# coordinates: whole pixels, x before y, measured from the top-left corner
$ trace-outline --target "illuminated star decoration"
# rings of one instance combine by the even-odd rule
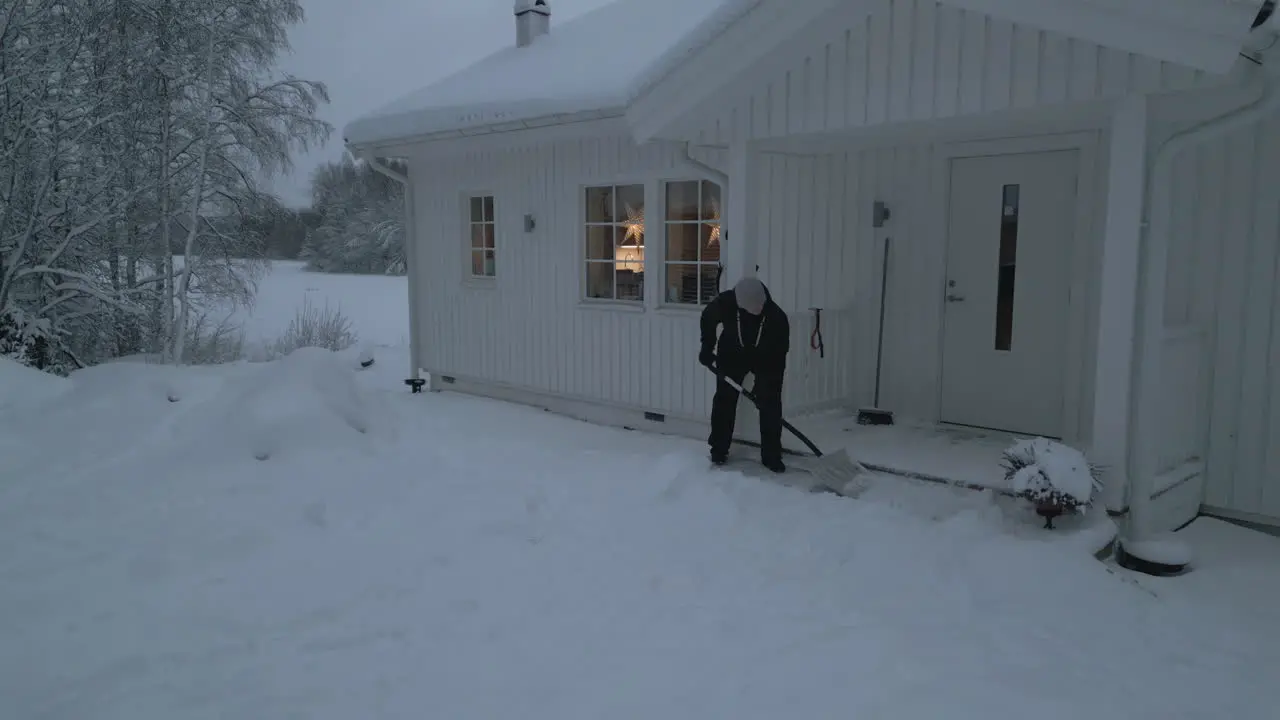
[[[719,201],[713,198],[709,202],[709,215],[708,220],[712,221],[711,233],[708,242],[708,247],[716,246],[720,243],[721,231],[720,214]]]
[[[627,220],[623,223],[626,228],[626,232],[623,243],[634,238],[634,245],[637,247],[641,246],[643,240],[645,229],[644,210],[642,206],[639,210],[633,209],[628,203],[625,207],[627,215]]]

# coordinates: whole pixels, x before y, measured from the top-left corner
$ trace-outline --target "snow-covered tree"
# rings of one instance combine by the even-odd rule
[[[318,104],[328,99],[323,85],[273,73],[274,60],[287,49],[286,30],[303,18],[299,0],[0,0],[0,325],[8,338],[41,336],[48,364],[74,366],[124,354],[151,352],[181,361],[188,318],[203,308],[249,300],[265,234],[250,231],[249,216],[268,212],[274,201],[258,185],[259,179],[288,167],[290,151],[326,137],[331,128],[315,117]]]
[[[322,272],[385,274],[404,274],[405,268],[403,214],[404,193],[401,185],[371,168],[368,164],[345,155],[340,162],[325,164],[314,171],[312,178],[313,208],[318,216],[318,226],[308,233],[301,257],[307,261],[309,269]],[[393,169],[404,173],[405,166],[392,164]]]

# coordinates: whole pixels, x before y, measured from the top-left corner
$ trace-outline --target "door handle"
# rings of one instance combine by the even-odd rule
[[[963,296],[952,294],[948,294],[946,297],[947,302],[952,303],[959,302],[963,302],[966,298]]]

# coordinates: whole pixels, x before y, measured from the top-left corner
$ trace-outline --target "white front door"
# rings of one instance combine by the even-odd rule
[[[941,410],[942,422],[1058,438],[1062,436],[1070,276],[1070,259],[1077,205],[1078,150],[952,159],[950,169]]]

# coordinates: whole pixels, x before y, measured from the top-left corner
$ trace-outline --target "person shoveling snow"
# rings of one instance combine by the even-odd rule
[[[790,327],[786,314],[773,300],[763,282],[754,277],[745,277],[733,289],[721,293],[705,307],[701,315],[700,330],[701,338],[700,363],[717,373],[717,383],[711,411],[711,432],[708,440],[712,462],[720,466],[727,461],[733,434],[739,392],[726,379],[739,386],[749,372],[755,379],[753,391],[759,412],[761,463],[776,474],[786,470],[782,457],[782,389],[789,347]]]
[[[781,435],[784,427],[807,445],[817,458],[800,466],[819,482],[815,489],[856,496],[866,489],[867,470],[842,452],[826,456],[782,416],[782,390],[789,348],[790,326],[785,312],[775,303],[763,282],[752,276],[739,281],[732,290],[721,293],[704,309],[701,318],[701,347],[699,361],[718,375],[712,408],[711,433],[708,439],[712,464],[723,465],[728,461],[729,446],[732,442],[738,395],[744,395],[758,408],[759,416],[761,460],[764,466],[775,473],[785,473]],[[741,385],[748,372],[756,379],[750,392]]]

